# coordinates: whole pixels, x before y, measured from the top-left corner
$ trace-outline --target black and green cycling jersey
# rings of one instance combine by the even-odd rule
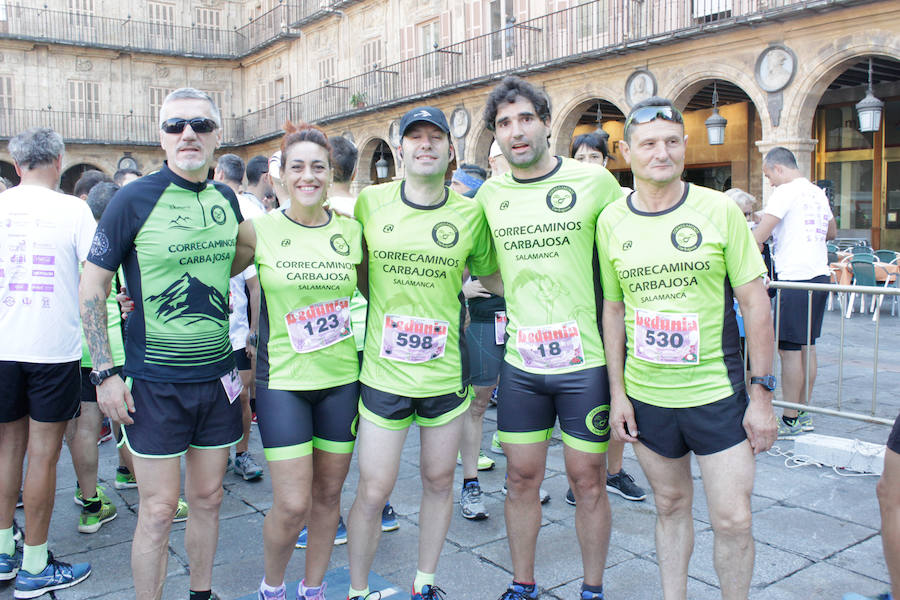
[[[165,165],[161,169],[126,186],[114,196],[99,223],[88,261],[112,272],[123,266],[128,293],[135,304],[134,312],[126,321],[124,374],[145,380],[170,382],[205,381],[219,377],[235,367],[229,337],[228,299],[230,270],[235,251],[238,226],[242,218],[235,195],[228,186],[210,181],[199,183],[184,180]]]

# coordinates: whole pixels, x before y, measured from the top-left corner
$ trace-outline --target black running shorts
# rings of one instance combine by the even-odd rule
[[[49,364],[9,361],[0,361],[0,380],[4,385],[4,392],[0,402],[0,422],[7,423],[16,421],[27,416],[38,422],[58,422],[70,420],[80,414],[80,360],[70,362]]]
[[[404,396],[376,389],[360,383],[361,395],[359,406],[359,414],[379,426],[391,430],[402,430],[408,428],[414,420],[420,427],[437,427],[448,423],[467,410],[471,402],[471,398],[474,393],[471,386],[467,386],[459,391],[436,396],[416,398]]]

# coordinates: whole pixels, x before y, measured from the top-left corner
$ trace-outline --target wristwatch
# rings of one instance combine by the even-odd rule
[[[774,391],[776,389],[777,381],[775,376],[771,374],[759,377],[757,376],[750,378],[750,384],[757,384],[761,385],[770,391]]]
[[[90,383],[96,387],[102,384],[104,380],[115,374],[116,371],[113,369],[107,369],[102,371],[92,370],[89,376]]]
[[[254,348],[258,347],[259,340],[258,338],[258,334],[257,332],[253,332],[248,335],[248,343],[254,347]]]

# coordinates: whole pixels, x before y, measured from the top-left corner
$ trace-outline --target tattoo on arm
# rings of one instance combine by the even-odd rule
[[[107,368],[112,366],[111,352],[109,341],[106,302],[105,298],[96,295],[92,298],[86,298],[82,303],[81,313],[84,331],[92,361],[95,369]]]

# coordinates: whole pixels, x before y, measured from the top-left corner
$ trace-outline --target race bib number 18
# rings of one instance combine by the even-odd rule
[[[333,345],[353,335],[351,327],[350,314],[350,298],[341,298],[331,301],[322,302],[289,312],[284,316],[291,344],[296,353],[307,353]]]
[[[564,368],[585,363],[584,351],[577,322],[573,320],[568,322],[532,327],[522,327],[517,331],[516,346],[525,366],[532,369],[549,370]]]
[[[699,363],[699,344],[700,336],[698,314],[660,313],[635,308],[634,340],[633,338],[634,355],[638,358],[658,364],[687,365]]]
[[[388,314],[384,317],[380,357],[407,363],[422,363],[443,357],[447,341],[449,322],[445,321]]]

